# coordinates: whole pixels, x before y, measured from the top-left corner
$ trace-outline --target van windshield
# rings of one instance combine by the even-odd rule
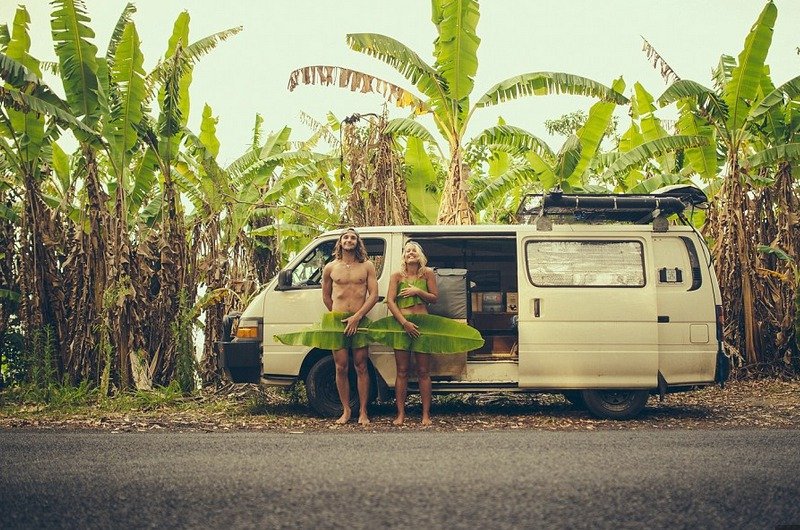
[[[321,285],[322,273],[325,265],[334,259],[333,252],[336,240],[325,240],[306,253],[292,271],[292,287],[302,288],[307,287],[316,287]],[[385,251],[385,240],[376,238],[364,238],[363,240],[369,257],[375,265],[377,278],[381,277]]]

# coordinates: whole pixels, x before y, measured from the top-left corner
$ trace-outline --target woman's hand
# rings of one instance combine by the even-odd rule
[[[406,333],[412,337],[415,338],[420,336],[417,325],[407,319],[402,325]]]
[[[420,288],[413,286],[409,286],[403,288],[399,293],[400,297],[406,298],[414,296],[419,296],[423,292]]]

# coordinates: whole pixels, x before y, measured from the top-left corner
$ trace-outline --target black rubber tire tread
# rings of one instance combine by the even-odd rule
[[[650,393],[646,390],[611,389],[606,390],[600,389],[591,390],[583,390],[581,394],[589,412],[596,417],[603,419],[625,420],[635,417],[643,410]]]

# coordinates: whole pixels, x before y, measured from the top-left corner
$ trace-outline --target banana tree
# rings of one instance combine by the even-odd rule
[[[441,196],[437,222],[444,224],[466,224],[474,221],[474,213],[469,202],[467,189],[468,171],[464,158],[464,137],[472,115],[478,109],[525,96],[565,93],[591,96],[618,103],[626,103],[627,99],[613,89],[587,78],[565,73],[535,72],[515,76],[496,84],[472,104],[470,100],[478,67],[477,52],[480,41],[476,32],[479,15],[478,0],[433,0],[432,5],[432,19],[437,31],[433,54],[435,61],[431,66],[416,53],[395,39],[379,34],[367,33],[347,35],[347,44],[354,50],[372,56],[392,66],[414,85],[418,93],[362,72],[336,66],[307,66],[292,72],[289,79],[290,91],[300,84],[332,84],[362,92],[380,91],[389,101],[414,109],[415,114],[430,114],[439,132],[447,142],[449,155],[447,176]],[[419,123],[405,125],[406,130],[415,129],[417,137],[432,137]]]
[[[773,360],[777,355],[775,342],[764,335],[762,329],[767,319],[762,302],[771,296],[771,291],[757,273],[759,258],[755,242],[759,241],[763,210],[772,211],[776,203],[758,205],[754,199],[768,188],[774,188],[774,167],[782,168],[783,189],[792,193],[795,186],[791,176],[792,153],[796,151],[793,135],[764,134],[765,128],[777,133],[776,124],[794,130],[793,120],[779,110],[797,96],[797,80],[792,80],[780,90],[772,90],[765,61],[771,44],[777,13],[775,3],[768,1],[746,37],[743,48],[737,58],[723,55],[713,77],[713,89],[691,80],[676,80],[657,100],[662,107],[677,102],[683,117],[691,116],[691,120],[678,120],[678,130],[687,132],[699,126],[711,131],[718,151],[724,155],[724,167],[715,206],[710,213],[707,233],[714,241],[714,253],[725,304],[725,332],[728,352],[749,366]],[[770,164],[773,169],[761,170],[754,165]]]

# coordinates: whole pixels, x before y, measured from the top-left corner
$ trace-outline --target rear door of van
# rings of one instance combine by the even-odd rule
[[[651,234],[645,231],[606,230],[599,232],[569,225],[548,231],[537,231],[532,227],[521,227],[518,233],[519,313],[519,386],[547,389],[610,388],[653,388],[657,387],[658,345],[656,286],[650,273],[652,269]]]

